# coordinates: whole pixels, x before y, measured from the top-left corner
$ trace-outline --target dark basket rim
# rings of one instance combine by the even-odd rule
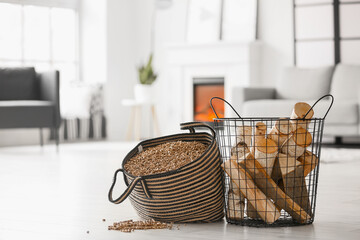
[[[236,121],[249,121],[266,120],[276,120],[285,121],[289,120],[296,121],[303,121],[305,120],[310,122],[317,121],[322,121],[326,118],[320,118],[302,119],[294,119],[287,117],[244,117],[240,118],[236,117],[233,117],[229,118],[213,118],[214,122],[217,121],[223,121],[227,120]]]
[[[295,221],[292,219],[279,219],[272,224],[269,224],[260,219],[250,219],[234,220],[230,219],[226,216],[225,218],[227,223],[234,225],[245,226],[246,226],[254,228],[274,228],[291,227],[304,226],[312,224],[314,220],[313,218],[308,221],[304,223],[299,223]]]
[[[134,152],[132,151],[137,151],[138,147],[147,142],[163,139],[164,138],[173,137],[180,136],[178,137],[193,135],[199,135],[204,134],[210,136],[212,139],[211,143],[208,146],[204,153],[199,157],[193,161],[177,169],[162,173],[158,173],[154,174],[140,176],[141,178],[145,179],[149,179],[161,177],[165,177],[174,174],[178,173],[183,170],[182,169],[190,164],[198,161],[202,156],[207,155],[210,151],[211,148],[216,142],[215,136],[213,136],[210,134],[206,132],[196,132],[192,133],[183,133],[168,135],[150,139],[144,140],[140,142],[133,148],[132,148],[124,158],[122,162],[121,166],[124,172],[124,174],[132,178],[134,178],[139,177],[139,176],[135,176],[129,173],[124,167],[125,163],[132,158],[129,156]],[[176,141],[182,141],[180,140],[173,140]],[[174,141],[169,141],[172,142]]]

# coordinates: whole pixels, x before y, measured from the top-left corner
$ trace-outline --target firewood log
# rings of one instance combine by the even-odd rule
[[[285,175],[290,173],[294,171],[297,167],[301,165],[301,162],[296,160],[296,158],[292,156],[280,153],[279,154],[278,158],[279,160],[279,166],[281,173],[282,177]]]
[[[230,189],[228,198],[233,197],[234,201],[228,203],[229,208],[232,207],[237,210],[237,213],[235,213],[231,212],[231,209],[228,209],[229,213],[227,217],[232,219],[233,220],[238,220],[243,219],[244,214],[245,202],[244,200],[245,198],[241,192],[239,190],[237,191],[233,189],[234,184],[230,181]],[[245,143],[241,142],[239,142],[236,146],[231,149],[231,160],[238,162],[239,161],[243,160],[245,155],[249,152],[249,149]],[[249,209],[256,214],[256,210],[249,204],[247,204],[247,211],[249,211]],[[261,217],[257,215],[253,215],[252,218],[259,218]],[[241,212],[243,218],[239,218],[239,212]]]
[[[284,145],[281,150],[281,152],[295,157],[296,159],[302,155],[305,151],[308,146],[312,143],[312,137],[311,135],[306,129],[302,128],[297,128],[292,135]]]
[[[266,138],[266,125],[262,122],[258,122],[255,127],[254,130],[254,134],[252,140],[251,151],[253,155],[255,151],[255,146],[258,141],[262,139]]]
[[[253,137],[255,143],[264,138],[265,138],[267,130],[267,125],[262,122],[257,122],[256,127],[255,125],[254,137],[254,139]]]
[[[284,188],[282,176],[282,172],[280,166],[280,162],[283,169],[283,171],[290,171],[288,172],[294,171],[295,167],[300,165],[301,163],[295,159],[295,158],[285,154],[279,153],[275,160],[275,161],[271,177],[274,181],[280,188],[280,189],[284,191]]]
[[[266,138],[267,126],[262,122],[258,122],[255,127],[254,130],[254,134],[252,139],[251,150],[254,155],[255,153],[255,147],[259,142],[261,140]],[[247,217],[254,219],[259,219],[261,218],[259,214],[258,214],[256,210],[252,205],[248,203],[246,206],[246,209]]]
[[[229,212],[228,217],[234,220],[238,220],[243,219],[244,214],[245,202],[244,200],[245,198],[241,192],[238,192],[237,196],[233,196],[235,195],[230,193],[235,192],[237,191],[230,191],[229,192],[229,198],[232,197],[234,198],[234,201],[228,203],[229,208],[232,207],[234,208],[232,209],[236,209],[237,213],[235,213],[231,212],[231,209],[228,209]],[[237,162],[244,159],[245,154],[249,152],[249,149],[245,142],[239,142],[236,146],[231,149],[231,160],[233,160]],[[261,217],[256,214],[256,210],[249,204],[247,204],[247,212],[252,211],[250,212],[255,212],[255,215],[251,216],[253,218],[259,218]],[[241,212],[243,218],[239,218],[239,212]],[[230,190],[233,188],[230,184]],[[232,183],[231,180],[230,183]],[[250,217],[249,214],[248,217]]]
[[[271,177],[277,184],[282,178],[282,173],[286,172],[290,173],[290,172],[294,171],[297,166],[301,165],[301,162],[296,160],[295,157],[290,156],[285,154],[279,153],[275,161]]]
[[[292,127],[294,131],[299,128],[301,127],[302,128],[307,129],[309,123],[310,123],[309,119],[313,118],[314,112],[310,105],[304,102],[299,102],[297,103],[296,103],[293,109],[290,122],[292,123]],[[305,115],[306,115],[305,120],[298,120],[304,118]],[[310,111],[307,115],[306,114],[310,109]]]
[[[302,223],[306,223],[310,218],[309,214],[300,206],[275,183],[266,172],[264,168],[261,165],[254,157],[251,153],[247,153],[246,159],[237,164],[244,169],[246,169],[247,172],[252,178],[254,180],[257,187],[262,190],[265,195],[272,199],[279,208],[283,209],[287,212],[292,216],[295,221]]]
[[[295,167],[291,166],[291,171],[289,171],[289,167],[285,165],[283,165],[280,161],[280,168],[282,172],[282,176],[284,187],[284,192],[295,201],[298,205],[311,216],[312,215],[311,210],[311,206],[309,201],[309,197],[304,176],[304,171],[303,167],[299,161],[299,166]]]
[[[228,218],[232,220],[241,220],[244,218],[244,214],[245,202],[244,197],[236,185],[231,181],[230,181],[229,185],[229,189],[227,197],[227,203],[228,203],[226,211],[227,215]]]
[[[280,217],[280,213],[272,201],[268,198],[265,195],[255,184],[251,176],[240,166],[236,162],[232,160],[228,160],[223,163],[222,166],[225,171],[228,175],[233,183],[238,187],[241,192],[247,199],[250,203],[256,209],[262,220],[269,224],[273,223]]]
[[[230,181],[229,185],[228,198],[227,217],[232,220],[240,220],[244,218],[245,201],[245,197],[243,195],[232,181]],[[249,152],[249,150],[247,146],[244,142],[239,142],[238,144],[231,149],[231,159],[236,162],[243,159],[244,155]]]
[[[251,148],[250,147],[251,145],[252,133],[252,127],[250,126],[243,126],[241,125],[236,128],[236,143],[245,143],[247,147]]]
[[[309,151],[306,151],[303,155],[298,158],[298,160],[302,163],[304,171],[304,177],[306,177],[318,164],[318,158],[316,155]]]
[[[278,148],[276,143],[272,140],[263,138],[264,139],[259,139],[255,144],[255,157],[262,166],[266,169],[267,173],[271,176],[272,171],[276,156],[278,152]]]
[[[289,120],[290,119],[283,118],[281,118],[275,122],[275,124],[268,135],[268,137],[278,144],[278,146],[282,146],[282,145],[289,137],[290,132],[291,134],[292,128],[291,124]]]
[[[278,181],[278,186],[283,192],[284,190],[284,185],[282,177],[281,180]]]
[[[276,156],[272,172],[271,177],[275,182],[275,183],[279,184],[278,183],[282,178],[282,176],[279,164],[279,155],[281,154],[280,152],[278,156]]]
[[[235,160],[237,160],[237,158],[242,158],[245,154],[249,152],[249,149],[247,145],[243,142],[239,142],[238,144],[231,149],[231,158]]]

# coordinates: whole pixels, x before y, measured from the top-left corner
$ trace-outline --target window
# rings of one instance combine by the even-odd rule
[[[295,0],[294,9],[295,16],[294,20],[295,34],[294,62],[299,66],[304,67],[310,66],[329,65],[340,63],[349,64],[360,64],[360,58],[359,54],[360,48],[360,29],[357,23],[360,21],[360,0]]]
[[[360,1],[341,0],[339,4],[339,12],[340,44],[340,59],[342,63],[349,64],[356,64],[356,65],[360,64],[360,29],[358,24],[360,20]]]
[[[62,84],[79,80],[78,43],[78,14],[76,10],[67,8],[14,4],[4,3],[0,3],[0,67],[33,66],[39,71],[55,69],[60,71]]]
[[[311,67],[332,65],[335,63],[334,54],[334,18],[332,1],[326,0],[318,0],[314,1],[304,0],[296,0],[295,11],[294,25],[295,29],[295,56],[296,65],[300,67]]]

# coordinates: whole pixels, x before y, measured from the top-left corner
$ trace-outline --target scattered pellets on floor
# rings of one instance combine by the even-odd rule
[[[108,226],[108,230],[117,230],[123,232],[131,232],[135,230],[139,230],[158,229],[171,229],[173,228],[173,224],[165,223],[153,220],[138,221],[128,220],[127,221],[115,222],[112,226]]]
[[[153,174],[162,173],[178,169],[183,166],[197,159],[206,151],[207,147],[206,145],[196,141],[187,142],[183,141],[177,141],[173,142],[170,142],[153,147],[149,148],[138,154],[132,158],[127,162],[124,167],[126,171],[135,176],[143,176]]]

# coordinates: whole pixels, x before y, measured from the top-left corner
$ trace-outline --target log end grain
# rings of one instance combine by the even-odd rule
[[[267,130],[267,127],[265,123],[261,122],[257,122],[255,128],[255,132],[259,133],[256,135],[265,135]]]
[[[301,127],[297,129],[296,129],[293,134],[292,137],[295,143],[296,144],[301,147],[305,148],[311,145],[312,141],[312,137],[310,133],[305,129]]]
[[[247,147],[246,143],[242,142],[239,142],[238,144],[231,149],[231,159],[235,159],[238,160],[244,156],[245,154],[249,152],[249,148]]]
[[[292,118],[299,119],[304,118],[305,114],[306,116],[306,118],[304,119],[311,119],[313,117],[314,113],[314,112],[310,105],[304,102],[299,102],[295,104],[293,111],[294,114],[292,115]],[[306,115],[306,114],[311,108],[311,111]],[[294,115],[295,113],[295,116],[293,116]]]
[[[279,120],[277,120],[275,124],[275,128],[277,129],[279,133],[287,135],[288,134],[292,131],[292,125],[289,120],[288,118],[279,118]]]
[[[270,153],[268,154],[274,153],[278,151],[278,147],[276,143],[276,142],[271,139],[267,139],[263,138],[265,139],[259,139],[261,140],[257,141],[255,146],[256,150],[261,152],[264,153]]]

